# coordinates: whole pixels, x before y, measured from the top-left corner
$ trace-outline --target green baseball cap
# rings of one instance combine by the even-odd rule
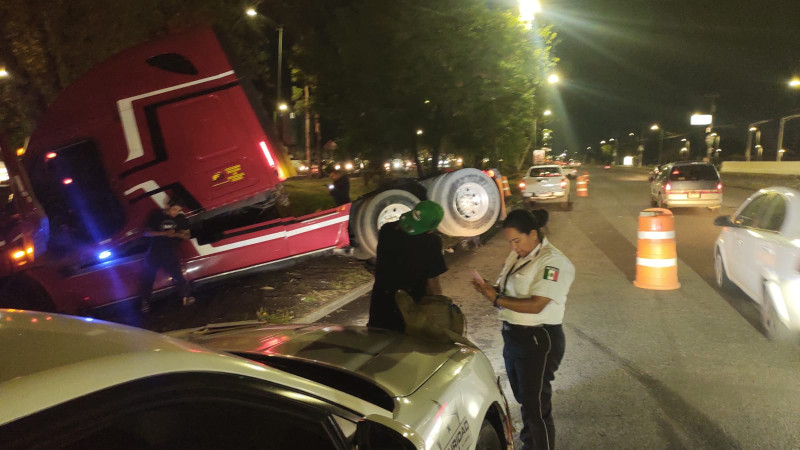
[[[418,235],[436,229],[444,216],[443,208],[437,203],[432,201],[422,201],[415,206],[412,210],[402,214],[399,220],[399,225],[408,235]]]

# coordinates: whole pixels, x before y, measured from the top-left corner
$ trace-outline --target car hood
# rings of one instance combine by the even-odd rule
[[[372,380],[392,396],[401,397],[412,394],[461,348],[457,345],[437,343],[390,331],[353,326],[323,325],[264,325],[260,323],[241,323],[207,327],[173,332],[168,335],[199,344],[210,349],[243,355],[264,356],[280,356],[301,359],[305,361],[349,371]]]

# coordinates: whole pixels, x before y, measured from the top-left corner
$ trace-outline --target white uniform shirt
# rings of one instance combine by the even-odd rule
[[[497,284],[503,295],[518,298],[529,298],[535,296],[547,297],[551,299],[540,313],[534,314],[516,312],[509,309],[502,308],[499,313],[500,320],[513,324],[531,326],[544,324],[553,325],[562,324],[568,292],[575,276],[575,270],[573,265],[563,253],[554,247],[544,238],[538,247],[525,257],[519,257],[517,253],[512,250],[507,258],[498,279]]]

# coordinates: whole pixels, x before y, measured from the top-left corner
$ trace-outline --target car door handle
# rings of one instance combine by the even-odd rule
[[[736,240],[737,244],[741,245],[743,242],[741,239],[738,239]]]
[[[774,250],[772,248],[764,246],[761,246],[761,249],[767,253],[770,254],[774,254]]]

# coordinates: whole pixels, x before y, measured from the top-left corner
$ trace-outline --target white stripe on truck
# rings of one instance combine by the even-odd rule
[[[234,71],[229,71],[220,74],[186,83],[169,87],[154,91],[123,99],[117,101],[119,113],[128,150],[128,155],[125,163],[145,155],[144,154],[143,148],[132,104],[134,101],[191,86],[204,83],[229,76],[234,74]]]

